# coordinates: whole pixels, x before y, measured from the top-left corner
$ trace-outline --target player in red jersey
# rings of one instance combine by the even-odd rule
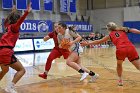
[[[116,47],[116,51],[117,65],[117,73],[119,78],[118,83],[119,86],[122,86],[123,85],[122,74],[122,64],[125,59],[125,58],[129,58],[128,59],[139,71],[140,69],[140,62],[139,57],[134,45],[130,42],[127,36],[127,33],[131,32],[134,33],[140,34],[140,31],[136,29],[132,28],[131,29],[124,27],[118,27],[114,22],[110,22],[107,24],[107,28],[109,32],[109,35],[104,37],[105,38],[99,39],[101,40],[96,40],[89,43],[87,42],[82,42],[81,44],[82,46],[94,44],[95,46],[95,44],[99,44],[105,42],[110,39],[111,39],[111,40]]]
[[[55,23],[54,26],[54,31],[49,33],[48,35],[44,37],[44,41],[46,41],[50,39],[51,38],[54,40],[55,46],[52,50],[51,53],[50,52],[48,59],[47,57],[47,61],[45,67],[45,72],[40,74],[39,73],[39,77],[46,79],[47,79],[47,76],[49,71],[51,67],[52,61],[57,58],[60,58],[63,54],[64,59],[68,59],[67,58],[69,55],[70,51],[65,49],[59,48],[57,36],[58,32],[57,28],[58,24],[59,23]]]
[[[12,81],[5,89],[6,92],[15,93],[17,93],[15,89],[15,85],[20,79],[24,74],[25,73],[25,69],[24,68],[17,58],[14,56],[14,52],[13,49],[15,46],[16,42],[19,37],[19,32],[20,26],[25,19],[29,12],[32,10],[31,5],[30,3],[29,5],[23,16],[20,17],[19,13],[16,11],[11,12],[8,16],[7,18],[7,22],[5,26],[7,29],[6,28],[6,33],[1,37],[0,42],[0,64],[1,68],[0,75],[0,81],[9,70],[9,66],[10,67],[16,70],[17,71]]]

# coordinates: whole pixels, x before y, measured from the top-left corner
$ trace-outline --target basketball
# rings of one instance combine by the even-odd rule
[[[71,40],[65,38],[61,40],[60,46],[64,49],[69,49],[70,47],[69,43],[70,41]]]

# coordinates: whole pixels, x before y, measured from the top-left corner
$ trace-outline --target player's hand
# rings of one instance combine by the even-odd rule
[[[30,2],[27,8],[27,11],[30,12],[31,12],[32,9],[31,4],[33,3]]]
[[[87,41],[84,41],[80,42],[80,45],[83,46],[87,46],[88,44],[88,42]]]
[[[12,10],[12,12],[16,12],[17,11],[16,6],[17,5],[13,5]]]

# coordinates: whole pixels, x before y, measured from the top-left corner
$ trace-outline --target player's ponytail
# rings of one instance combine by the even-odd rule
[[[71,26],[69,27],[68,28],[68,29],[74,32],[76,32],[75,28],[74,30],[75,26]]]

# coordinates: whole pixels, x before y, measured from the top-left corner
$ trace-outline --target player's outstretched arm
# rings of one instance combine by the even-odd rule
[[[82,42],[81,41],[81,46],[93,45],[97,45],[102,43],[105,42],[110,39],[110,36],[106,36],[102,38],[102,39],[89,42],[86,41]]]
[[[136,33],[136,34],[140,34],[140,30],[133,28],[129,29],[129,32]]]
[[[25,19],[29,12],[31,12],[32,9],[31,4],[30,2],[29,4],[26,11],[25,11],[24,15],[23,15],[18,19],[16,23],[12,25],[12,28],[14,32],[18,32],[20,30],[17,30],[21,27],[20,26]]]

